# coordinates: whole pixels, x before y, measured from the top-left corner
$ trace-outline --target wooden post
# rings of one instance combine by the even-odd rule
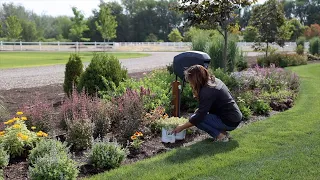
[[[180,117],[180,88],[181,90],[180,82],[176,80],[172,84],[172,90],[173,96],[172,105],[174,106],[173,115],[175,117]]]

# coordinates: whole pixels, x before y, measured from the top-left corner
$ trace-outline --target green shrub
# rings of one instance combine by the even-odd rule
[[[30,155],[28,157],[28,161],[32,167],[33,166],[34,166],[36,162],[37,159],[40,158],[44,157],[45,155],[50,153],[51,151],[55,151],[60,156],[58,157],[63,156],[67,157],[68,153],[68,149],[66,146],[66,144],[64,144],[57,140],[51,139],[45,139],[47,140],[42,140],[37,143],[35,147],[30,151]]]
[[[8,119],[9,119],[10,115],[9,117],[9,113],[7,109],[4,104],[3,99],[2,101],[3,97],[1,95],[0,97],[0,122],[2,122]]]
[[[5,150],[3,146],[4,145],[0,145],[0,169],[2,169],[8,165],[9,161],[9,156]],[[1,173],[0,175],[1,177]]]
[[[302,45],[304,47],[306,39],[305,37],[300,37],[296,40],[296,44],[297,46]]]
[[[239,85],[239,84],[235,78],[228,73],[226,73],[221,69],[219,68],[214,70],[210,69],[209,68],[210,73],[214,75],[214,76],[222,81],[229,89],[230,90],[238,89]]]
[[[0,169],[0,180],[4,180],[4,174],[2,169]]]
[[[141,90],[149,92],[143,96],[143,102],[145,110],[148,112],[160,106],[164,106],[166,110],[169,114],[171,110],[171,94],[169,91],[171,84],[174,80],[175,76],[167,71],[165,70],[156,70],[149,74],[151,75],[146,76],[140,80],[128,79],[120,83],[120,85],[111,91],[100,92],[103,96],[104,99],[110,100],[116,97],[122,96],[126,91],[128,89],[134,90],[141,94]]]
[[[89,160],[91,164],[100,169],[111,169],[119,167],[122,161],[125,159],[126,155],[126,150],[121,148],[122,147],[115,142],[111,142],[104,141],[100,142],[95,142],[89,156]]]
[[[238,105],[241,112],[243,116],[244,121],[245,120],[247,120],[251,117],[252,113],[251,109],[249,107],[245,101],[245,99],[243,99],[240,97],[238,97],[237,100],[237,105]]]
[[[285,67],[292,66],[303,65],[307,64],[307,59],[305,56],[294,54],[284,54],[274,53],[276,54],[272,54],[267,57],[262,57],[258,58],[258,62],[259,66],[265,66],[269,67],[271,64],[275,64],[276,67]]]
[[[93,57],[91,62],[82,75],[81,75],[80,79],[79,88],[82,89],[84,88],[89,95],[94,95],[99,91],[106,91],[111,90],[115,87],[119,86],[120,82],[127,78],[127,70],[124,69],[123,70],[119,61],[116,57],[107,55],[108,54],[100,54],[96,53]]]
[[[236,61],[237,63],[236,62],[236,67],[238,71],[242,71],[248,68],[248,63],[243,53],[243,51],[239,51],[241,52],[237,54],[236,59],[237,59]]]
[[[196,51],[200,51],[204,52],[207,45],[208,40],[209,38],[209,34],[205,33],[203,34],[197,34],[192,37],[192,50]]]
[[[309,51],[312,55],[320,55],[320,39],[319,37],[315,37],[310,40]]]
[[[303,55],[304,53],[304,46],[300,45],[299,44],[296,48],[296,53],[300,55]]]
[[[208,42],[208,43],[204,51],[209,55],[211,59],[210,66],[211,68],[215,69],[220,68],[222,67],[223,55],[224,40],[223,39],[221,36],[217,36],[214,40]]]
[[[258,40],[258,32],[257,28],[256,28],[252,26],[247,26],[243,32],[244,40],[244,41],[249,42],[254,42]]]
[[[224,45],[224,38],[220,35],[216,35],[212,40],[208,42],[205,49],[204,50],[211,58],[210,66],[214,69],[221,68],[222,68],[223,55]],[[227,71],[232,72],[235,68],[237,63],[237,59],[236,58],[240,52],[237,46],[237,44],[235,38],[229,38],[228,42],[227,55],[227,61],[226,63]]]
[[[29,166],[29,175],[31,180],[55,180],[59,179],[68,180],[76,180],[77,177],[79,172],[76,163],[70,158],[65,156],[61,156],[58,152],[54,151],[50,151],[48,154],[46,154],[42,157],[37,158],[34,164],[34,167]]]
[[[250,106],[252,106],[251,108],[253,109],[254,113],[258,114],[259,115],[269,115],[269,113],[271,110],[271,109],[270,105],[262,100],[258,99]]]
[[[93,123],[90,122],[90,120],[85,119],[83,120],[71,121],[67,121],[68,130],[67,135],[67,139],[66,139],[68,143],[71,147],[74,150],[78,151],[90,148],[92,147],[93,137],[93,130],[94,126]]]
[[[65,74],[64,85],[63,83],[64,92],[69,96],[71,95],[73,87],[74,85],[75,87],[78,85],[80,76],[82,74],[83,70],[83,65],[81,59],[81,57],[77,54],[71,54],[69,58],[69,60],[66,65]]]

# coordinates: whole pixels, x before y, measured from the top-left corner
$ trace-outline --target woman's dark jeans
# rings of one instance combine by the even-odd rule
[[[202,122],[196,125],[196,127],[206,132],[211,136],[215,138],[216,137],[223,131],[231,131],[237,128],[235,127],[231,127],[224,124],[219,117],[213,114],[207,114]]]

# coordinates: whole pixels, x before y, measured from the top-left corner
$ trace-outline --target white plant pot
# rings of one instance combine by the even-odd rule
[[[175,134],[175,139],[177,140],[181,140],[185,139],[186,134],[186,130],[184,130],[180,132]]]
[[[175,143],[175,134],[173,134],[171,133],[173,129],[168,129],[162,128],[162,139],[161,137],[162,142],[167,143]]]

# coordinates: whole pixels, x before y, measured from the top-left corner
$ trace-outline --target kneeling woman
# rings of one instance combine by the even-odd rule
[[[189,68],[184,72],[186,80],[189,82],[192,88],[194,97],[199,101],[199,106],[197,111],[190,117],[189,121],[183,125],[177,126],[173,131],[173,133],[178,133],[183,130],[190,127],[195,126],[200,129],[203,130],[213,137],[216,141],[227,142],[229,141],[229,136],[227,131],[231,131],[237,128],[242,119],[242,115],[236,103],[231,95],[229,90],[225,84],[221,80],[210,75],[208,71],[203,66],[199,65],[194,65]]]

